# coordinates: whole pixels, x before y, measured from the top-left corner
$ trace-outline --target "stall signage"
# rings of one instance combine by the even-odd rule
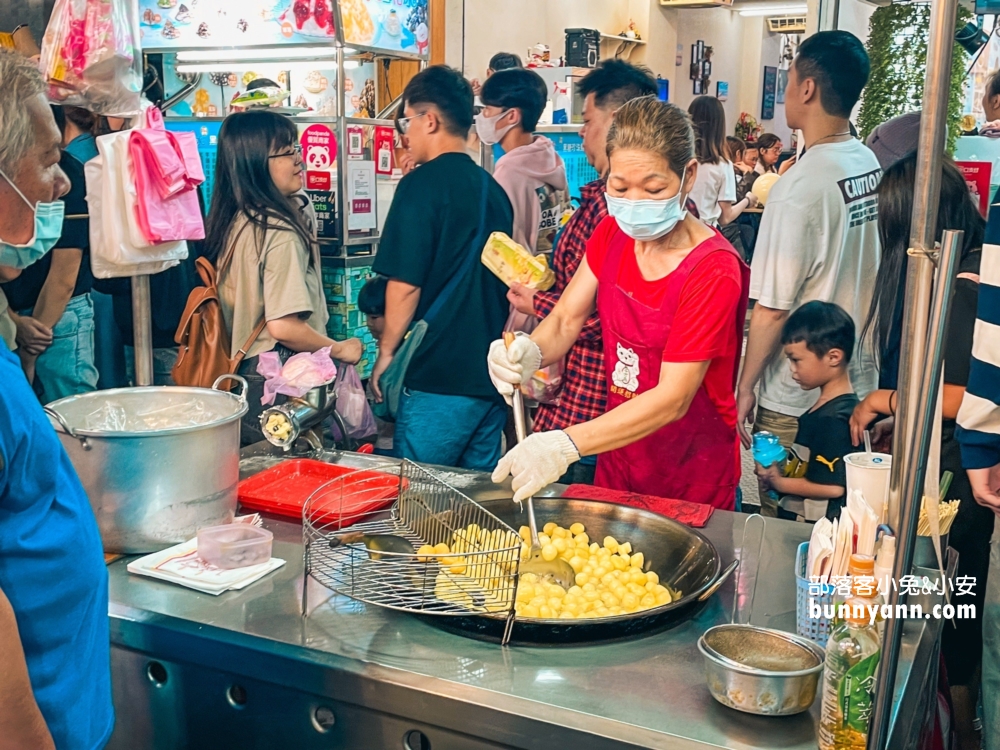
[[[310,124],[303,132],[300,138],[300,142],[303,152],[303,159],[306,169],[306,188],[310,190],[329,190],[331,183],[331,171],[335,168],[337,151],[337,140],[332,130],[327,125],[319,124]]]
[[[348,231],[359,231],[375,229],[377,221],[375,209],[375,161],[353,161],[348,166],[348,205],[349,209],[348,226]]]
[[[307,193],[316,214],[317,224],[317,237],[323,239],[331,239],[336,237],[336,193],[332,190],[313,190],[307,188]]]
[[[990,184],[992,164],[988,162],[960,162],[955,163],[961,171],[969,189],[971,196],[985,218],[988,212],[991,198],[990,191]]]
[[[364,159],[364,131],[362,126],[355,125],[351,125],[346,128],[347,144],[347,156],[351,159]]]
[[[219,48],[331,43],[336,40],[334,0],[241,0],[235,3],[224,0],[138,0],[141,44],[144,51],[164,49]]]
[[[428,0],[339,0],[345,44],[413,53],[425,56],[429,54],[429,29]]]
[[[306,170],[306,190],[312,190],[327,191],[331,189],[332,177],[329,172],[310,171]]]
[[[394,141],[394,131],[392,127],[378,126],[375,129],[374,142],[374,149],[376,161],[376,174],[388,175],[392,173],[393,167]]]

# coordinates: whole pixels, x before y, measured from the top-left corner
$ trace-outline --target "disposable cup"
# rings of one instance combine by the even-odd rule
[[[846,455],[844,458],[846,470],[846,481],[848,493],[856,489],[861,491],[865,500],[875,513],[880,522],[884,521],[884,513],[887,500],[892,457],[888,454],[859,452]]]

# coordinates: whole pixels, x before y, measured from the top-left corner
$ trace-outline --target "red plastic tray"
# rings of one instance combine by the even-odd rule
[[[319,519],[324,525],[346,519],[351,523],[362,520],[364,515],[388,508],[399,496],[400,478],[391,474],[358,469],[307,459],[287,460],[242,481],[238,488],[239,503],[246,508],[302,521],[304,504],[316,490],[332,480],[349,475],[344,484],[342,504],[339,500],[330,503],[330,510]]]

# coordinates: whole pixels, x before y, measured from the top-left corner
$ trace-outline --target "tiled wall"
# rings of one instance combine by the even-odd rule
[[[357,307],[358,293],[372,273],[370,264],[345,268],[342,261],[324,258],[322,271],[323,285],[330,317],[327,327],[328,335],[337,340],[353,337],[360,338],[364,346],[364,353],[358,365],[358,372],[362,378],[367,378],[370,374],[377,355],[377,348],[374,340],[365,323],[365,316]]]

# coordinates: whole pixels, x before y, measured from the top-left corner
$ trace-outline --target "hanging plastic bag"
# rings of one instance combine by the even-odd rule
[[[196,190],[205,179],[198,151],[197,138],[194,133],[173,133],[165,129],[160,111],[155,107],[149,107],[145,113],[145,127],[130,131],[128,149],[136,196],[134,217],[140,231],[149,243],[154,244],[171,241],[203,239],[206,234]]]
[[[129,131],[121,131],[96,138],[99,155],[86,163],[84,167],[87,185],[87,196],[90,219],[90,250],[92,271],[97,278],[110,278],[154,274],[175,266],[188,255],[187,243],[182,241],[152,245],[132,229],[135,222],[132,207],[135,201],[134,186],[128,169],[128,147]]]
[[[262,353],[258,358],[257,373],[265,378],[261,402],[264,406],[273,404],[278,393],[299,399],[314,388],[326,385],[333,381],[337,373],[337,368],[331,357],[331,347],[325,347],[313,353],[304,352],[292,356],[282,365],[279,354],[273,351]]]
[[[378,433],[373,412],[369,404],[357,370],[354,366],[343,364],[341,368],[337,388],[336,410],[343,420],[348,433],[346,437],[359,440],[369,437]]]
[[[138,3],[133,0],[56,0],[42,43],[40,68],[50,86],[49,97],[55,103],[82,107],[105,116],[131,117],[139,113],[143,74],[138,9]]]

